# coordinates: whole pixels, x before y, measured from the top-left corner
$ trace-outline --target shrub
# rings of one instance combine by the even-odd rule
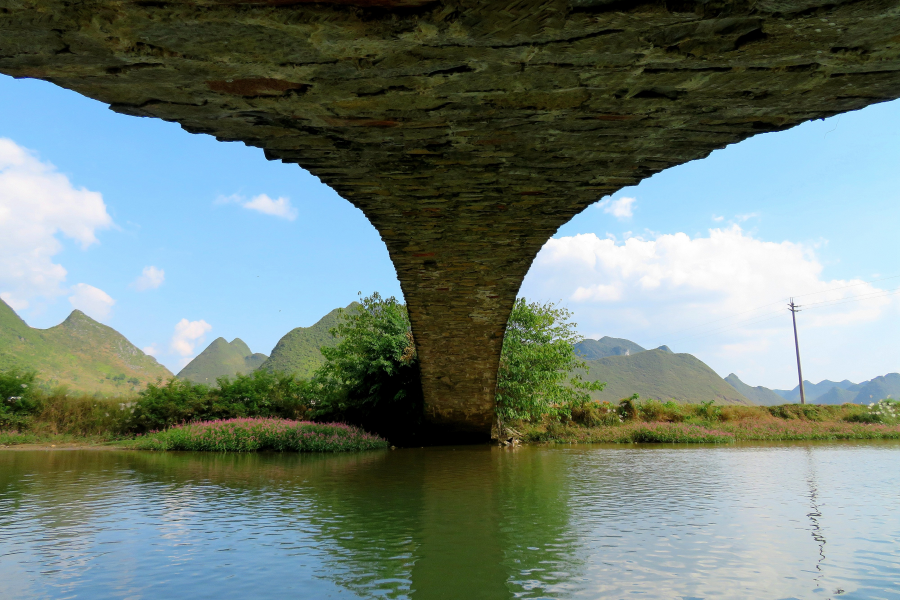
[[[721,407],[715,405],[713,399],[705,402],[700,403],[697,409],[697,414],[703,418],[710,420],[716,421],[720,420],[722,414],[721,411]]]
[[[568,321],[571,316],[569,311],[551,304],[529,303],[523,298],[518,298],[509,318],[503,341],[496,396],[498,418],[502,421],[515,420],[535,420],[547,415],[555,418],[572,416],[572,410],[590,401],[590,392],[602,390],[605,384],[598,382],[587,382],[580,375],[572,376],[571,372],[577,368],[587,368],[585,362],[576,357],[573,346],[583,339],[575,330],[577,324]]]
[[[339,340],[335,347],[321,349],[327,362],[315,372],[308,392],[314,399],[312,414],[317,420],[337,420],[349,422],[397,441],[408,442],[418,434],[423,418],[423,398],[418,359],[406,307],[393,297],[384,299],[377,293],[360,300],[360,305],[349,311],[342,311],[339,323],[330,333]]]
[[[290,375],[274,374],[260,369],[248,375],[237,375],[233,380],[226,377],[218,378],[216,388],[173,378],[164,383],[149,384],[145,390],[141,391],[134,411],[133,428],[139,432],[164,429],[179,423],[243,417],[263,417],[302,418],[307,414],[310,401],[310,383]]]
[[[619,424],[622,420],[611,403],[607,402],[590,402],[572,409],[572,419],[579,424],[590,427],[610,426]]]
[[[876,403],[872,403],[867,406],[854,407],[844,418],[845,421],[858,423],[879,424],[895,424],[900,422],[900,401],[889,399],[883,399]]]
[[[134,415],[134,426],[137,431],[161,430],[178,423],[183,423],[211,417],[210,387],[173,377],[164,383],[159,381],[150,384],[140,392]]]
[[[22,416],[34,413],[37,409],[35,398],[37,388],[35,384],[36,372],[17,369],[4,372],[0,373],[0,418],[7,416]]]
[[[631,397],[620,400],[617,411],[619,416],[622,420],[638,420],[639,414],[637,406],[639,401],[639,395],[634,393]]]
[[[653,399],[639,403],[637,407],[641,420],[646,421],[673,422],[682,422],[685,418],[681,405],[676,402],[671,400],[663,402]]]
[[[250,452],[262,450],[304,452],[330,452],[367,450],[387,447],[387,442],[381,438],[345,424],[326,424],[270,418],[241,418],[193,423],[179,426],[138,439],[135,445],[139,449],[166,450]]]
[[[134,398],[101,398],[81,393],[70,393],[64,388],[58,388],[49,393],[38,393],[36,400],[39,408],[35,416],[35,427],[43,431],[55,434],[68,434],[82,436],[108,436],[117,437],[128,435],[134,428],[133,412],[136,402]]]

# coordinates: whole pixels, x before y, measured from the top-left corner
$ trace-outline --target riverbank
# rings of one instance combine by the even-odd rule
[[[865,406],[847,404],[839,406],[811,405],[785,405],[772,407],[716,406],[711,404],[685,405],[628,399],[617,404],[596,403],[574,412],[569,422],[515,423],[509,433],[524,443],[729,443],[743,441],[900,440],[900,412],[897,401],[885,400]]]

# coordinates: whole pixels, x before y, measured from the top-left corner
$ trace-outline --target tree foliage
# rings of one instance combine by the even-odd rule
[[[362,299],[358,306],[342,312],[339,324],[330,332],[338,341],[337,346],[321,348],[327,362],[317,370],[312,380],[315,398],[314,415],[318,419],[342,420],[356,424],[394,440],[409,434],[421,423],[423,406],[419,366],[406,307],[393,297],[382,298],[377,292]]]
[[[306,417],[306,409],[310,396],[310,383],[287,374],[273,374],[263,370],[258,370],[246,375],[237,375],[233,380],[227,377],[218,378],[216,387],[193,383],[187,380],[172,378],[165,382],[152,383],[140,392],[133,413],[133,429],[138,432],[161,430],[181,423],[241,417],[277,417],[293,419]]]
[[[498,418],[502,422],[514,419],[532,420],[548,415],[554,418],[569,417],[572,409],[590,401],[590,391],[602,390],[605,384],[600,382],[587,382],[581,376],[572,374],[576,368],[586,368],[585,362],[577,358],[573,346],[583,339],[575,330],[577,324],[570,322],[571,312],[550,303],[529,302],[521,297],[515,303],[509,319],[503,343],[496,396]]]

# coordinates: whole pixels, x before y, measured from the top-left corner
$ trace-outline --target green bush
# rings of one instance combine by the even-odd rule
[[[590,402],[590,391],[601,391],[606,384],[599,382],[586,382],[580,375],[572,376],[571,372],[578,368],[588,369],[586,363],[578,358],[574,351],[574,345],[583,339],[576,331],[577,324],[569,322],[571,314],[568,310],[551,304],[529,303],[523,298],[518,298],[512,310],[504,336],[498,378],[496,400],[496,413],[500,421],[523,420],[535,421],[547,415],[553,418],[572,417],[572,411]]]
[[[385,299],[376,293],[360,300],[360,305],[349,311],[342,311],[340,323],[330,333],[339,340],[335,347],[321,349],[327,362],[315,372],[308,392],[313,399],[312,414],[316,420],[332,420],[348,422],[387,437],[395,442],[410,443],[420,433],[423,417],[423,399],[418,359],[406,307],[392,297]]]
[[[589,427],[594,427],[618,425],[622,420],[619,416],[615,407],[608,402],[591,402],[572,409],[572,419],[577,423]]]
[[[653,399],[639,403],[638,410],[641,420],[645,421],[674,422],[681,422],[685,420],[685,415],[680,404],[671,400],[664,402]]]
[[[631,397],[620,400],[617,411],[619,416],[622,420],[635,420],[639,418],[638,406],[639,400],[639,395],[634,393]]]
[[[262,370],[258,370],[248,375],[237,375],[233,380],[226,377],[217,379],[217,388],[173,378],[164,383],[151,384],[141,392],[134,408],[133,429],[138,432],[160,430],[182,423],[242,417],[277,417],[295,419],[304,417],[309,410],[311,385],[306,381],[297,379],[291,375],[275,374]]]
[[[35,398],[37,390],[36,382],[36,372],[14,369],[0,373],[0,416],[21,416],[33,414],[38,408]]]

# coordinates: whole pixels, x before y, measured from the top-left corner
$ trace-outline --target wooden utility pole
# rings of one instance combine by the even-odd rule
[[[794,303],[793,298],[791,298],[788,306],[792,314],[797,362],[801,403],[801,404],[805,404],[805,399],[804,384],[801,365],[796,320],[796,312],[799,312],[800,307]]]

